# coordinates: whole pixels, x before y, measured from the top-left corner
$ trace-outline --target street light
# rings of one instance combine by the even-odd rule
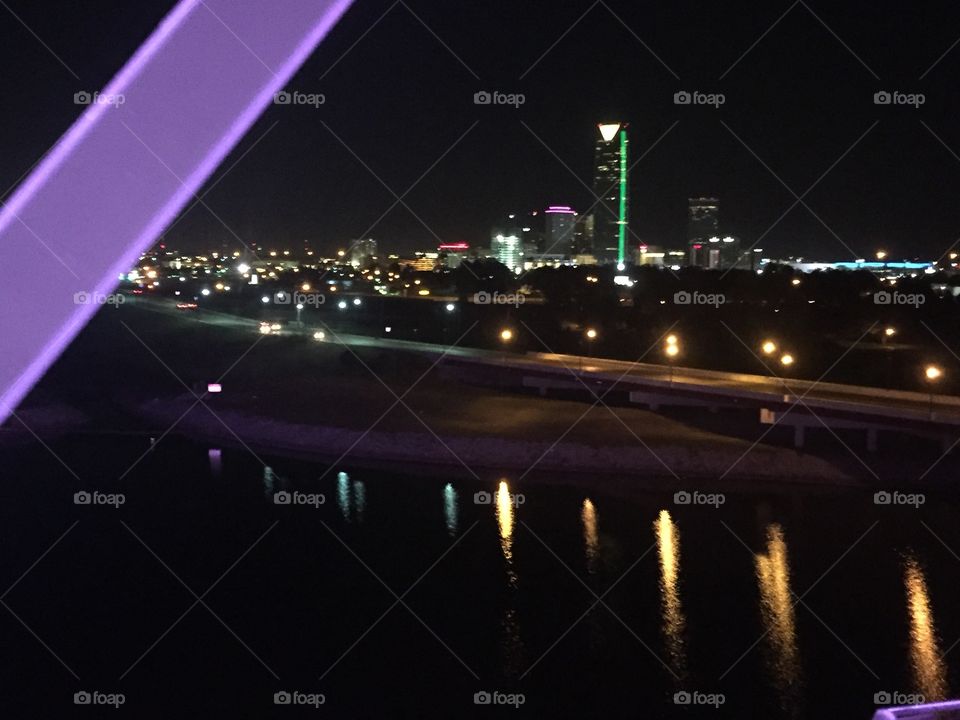
[[[670,370],[670,377],[669,381],[671,388],[673,383],[674,367],[673,361],[679,354],[680,350],[677,337],[675,335],[671,335],[666,338],[664,350]]]
[[[514,337],[514,332],[509,328],[503,328],[498,335],[503,346],[503,352],[502,361],[505,366],[507,362],[507,347]]]
[[[591,347],[592,341],[598,337],[597,331],[592,328],[588,328],[585,333],[584,336],[587,342],[587,353],[588,357],[591,357]],[[581,354],[579,361],[579,366],[582,373],[583,367],[583,358]]]
[[[764,354],[769,356],[773,354],[778,350],[777,345],[774,341],[770,340],[765,340],[761,345],[761,349]]]
[[[301,317],[301,313],[304,307],[303,303],[296,303],[297,318],[297,322],[298,326],[302,327]]]
[[[784,369],[784,373],[781,380],[785,397],[784,402],[788,401],[790,393],[786,380],[786,371],[795,364],[795,357],[790,353],[783,353],[779,360],[781,365]]]
[[[929,404],[929,419],[933,421],[933,388],[935,383],[941,379],[943,372],[940,367],[933,365],[927,365],[924,372],[925,377],[930,387]]]
[[[887,252],[883,250],[878,250],[876,253],[876,257],[878,261],[883,261],[887,256]]]

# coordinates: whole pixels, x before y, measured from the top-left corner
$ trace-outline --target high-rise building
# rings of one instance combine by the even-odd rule
[[[550,206],[544,212],[546,220],[545,246],[542,251],[551,254],[567,254],[572,250],[577,214],[570,206]]]
[[[710,197],[688,198],[688,225],[687,236],[690,265],[704,267],[711,267],[710,256],[710,241],[717,238],[719,223],[719,199]]]
[[[468,243],[464,242],[457,242],[455,243],[446,243],[438,245],[438,253],[442,264],[449,269],[457,268],[461,263],[469,257],[470,251],[470,247]]]
[[[523,268],[524,245],[522,231],[517,227],[500,229],[494,230],[491,240],[491,247],[492,255],[500,262],[505,265],[513,272]]]
[[[593,238],[591,247],[582,249],[588,251],[601,261],[623,263],[627,255],[626,240],[628,229],[628,144],[626,123],[600,123],[598,127],[599,136],[596,142],[593,193],[599,200],[593,211]]]
[[[693,242],[690,246],[690,264],[699,267],[710,269],[729,269],[739,266],[744,268],[749,267],[749,258],[744,259],[741,252],[739,238],[728,236],[721,237],[713,236],[702,242]]]
[[[365,266],[369,261],[377,256],[377,241],[371,238],[357,240],[351,244],[349,253],[350,259],[350,264],[356,267]]]

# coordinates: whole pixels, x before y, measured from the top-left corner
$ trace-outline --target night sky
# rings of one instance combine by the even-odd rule
[[[556,204],[589,207],[595,122],[612,117],[630,122],[632,161],[650,150],[633,170],[630,183],[633,240],[679,247],[685,239],[687,196],[715,195],[721,199],[721,230],[752,244],[760,237],[766,256],[806,255],[812,258],[846,260],[885,248],[893,257],[938,259],[959,237],[960,137],[956,83],[960,53],[960,11],[954,3],[775,3],[631,2],[480,3],[359,0],[287,88],[326,96],[323,107],[270,107],[218,172],[218,176],[256,143],[204,200],[243,240],[280,248],[307,241],[329,252],[367,231],[392,253],[436,246],[437,239],[485,244],[491,227],[504,213]],[[5,190],[38,159],[79,114],[73,93],[102,87],[171,7],[169,2],[4,0],[0,7],[0,57],[5,85],[0,116],[0,190]],[[166,236],[170,246],[199,250],[237,241],[209,212],[199,205]],[[923,107],[876,106],[872,98],[878,89],[925,94]],[[722,108],[673,105],[677,90],[724,93]],[[477,90],[525,94],[522,108],[474,105]],[[369,229],[395,199],[388,188],[401,195],[436,162],[403,202]],[[772,229],[768,229],[814,184],[817,186]]]

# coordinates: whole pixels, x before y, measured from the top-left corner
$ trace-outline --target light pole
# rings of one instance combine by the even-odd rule
[[[503,363],[506,364],[507,356],[507,348],[514,338],[514,332],[509,328],[503,328],[500,333],[499,337],[504,349],[503,356]]]
[[[943,373],[940,367],[933,365],[926,366],[924,374],[930,388],[929,399],[929,420],[932,421],[934,416],[933,408],[934,384],[942,378]]]
[[[783,377],[781,378],[786,398],[789,398],[789,389],[786,383],[786,371],[795,364],[795,357],[790,353],[785,353],[781,355],[780,360],[781,365],[784,369]]]
[[[303,303],[296,303],[297,319],[297,325],[302,328],[301,313],[304,307]]]
[[[664,352],[670,369],[669,382],[670,387],[672,388],[674,376],[674,361],[680,352],[677,335],[670,334],[665,340]]]
[[[588,358],[592,356],[592,343],[598,336],[597,330],[590,328],[585,331],[584,337],[586,341],[588,353],[587,354]],[[583,367],[583,358],[581,354],[579,361],[580,370],[582,373]]]

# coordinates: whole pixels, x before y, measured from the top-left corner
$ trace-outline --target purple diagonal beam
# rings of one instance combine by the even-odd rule
[[[2,423],[100,306],[77,301],[76,293],[111,294],[119,276],[129,270],[223,160],[350,5],[352,0],[181,0],[101,93],[101,100],[123,97],[121,102],[91,104],[0,209],[0,420]]]

